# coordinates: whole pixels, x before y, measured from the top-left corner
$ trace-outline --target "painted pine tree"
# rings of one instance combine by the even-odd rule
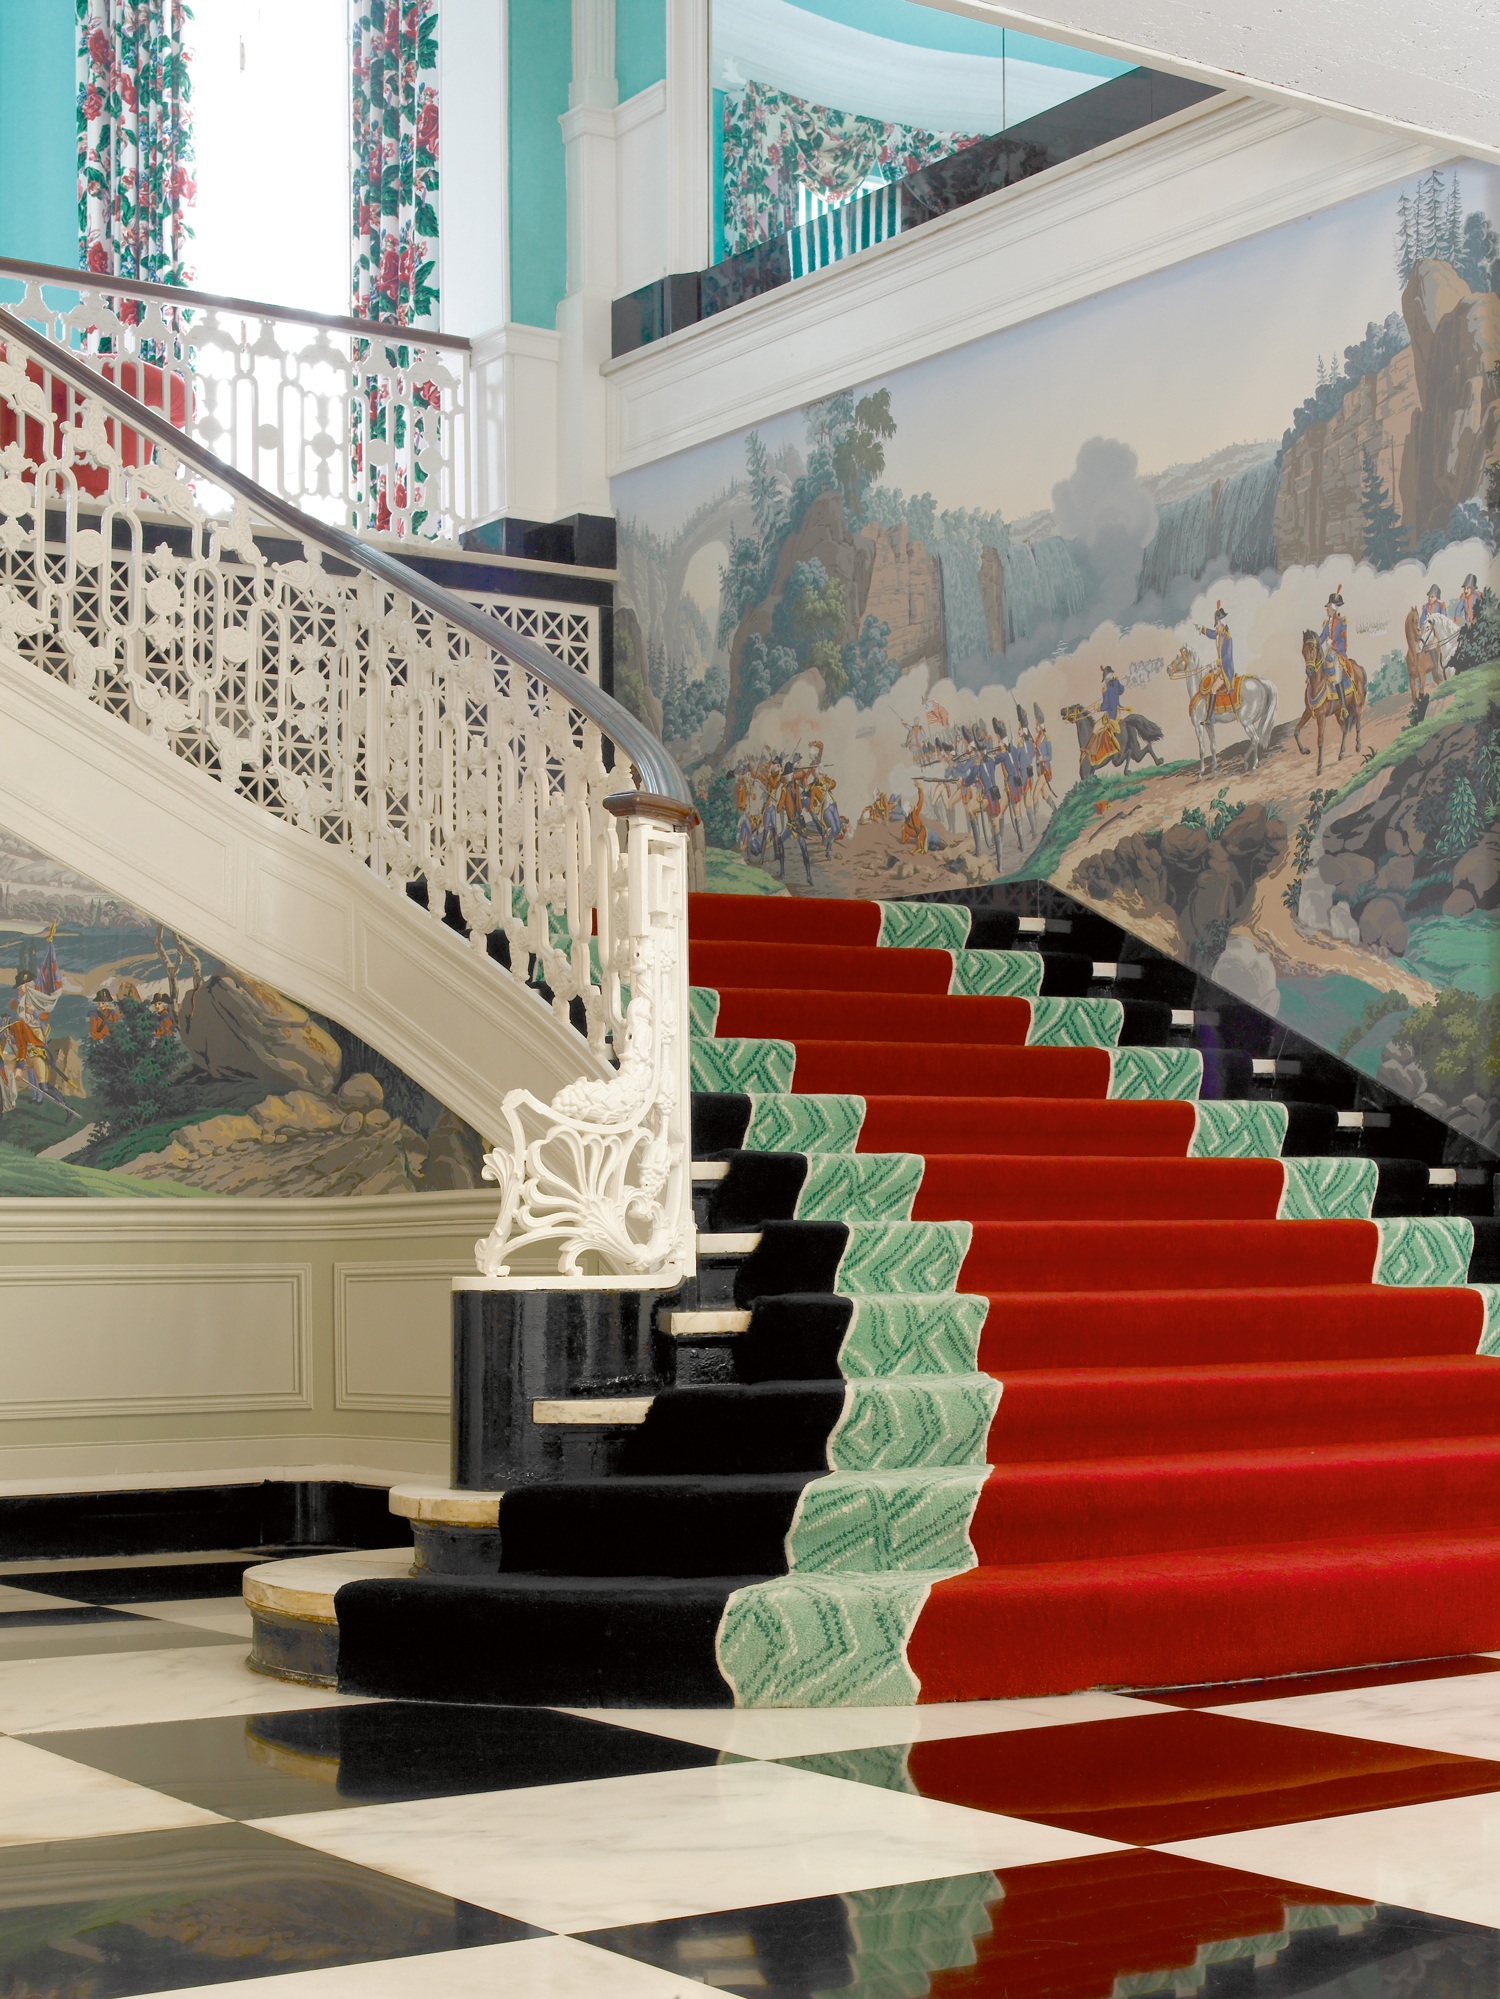
[[[1367,449],[1363,455],[1361,503],[1364,531],[1364,558],[1379,570],[1393,568],[1404,551],[1404,535],[1400,527],[1399,516],[1373,454]]]

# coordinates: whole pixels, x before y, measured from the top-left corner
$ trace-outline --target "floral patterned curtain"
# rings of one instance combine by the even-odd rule
[[[189,284],[187,211],[194,199],[192,128],[186,31],[192,16],[184,0],[77,0],[79,262],[90,271],[175,284]]]
[[[351,0],[353,260],[352,314],[404,325],[437,325],[439,224],[436,203],[438,185],[437,0]]]
[[[438,325],[438,163],[439,145],[437,0],[351,0],[353,249],[351,312],[357,317],[413,328]],[[361,525],[377,532],[421,531],[429,512],[413,503],[426,476],[421,460],[425,425],[437,423],[437,391],[419,382],[392,403],[389,378],[371,375],[354,403],[352,431],[355,490],[363,494]],[[386,348],[388,365],[405,371],[411,364],[411,350],[405,344]],[[355,361],[369,351],[360,343]],[[408,402],[420,413],[409,417]]]
[[[962,149],[984,135],[931,132],[811,103],[752,79],[742,92],[725,96],[722,142],[724,223],[727,254],[733,255],[786,231],[798,221],[798,186],[808,186],[832,201],[844,199],[875,173],[888,182]]]

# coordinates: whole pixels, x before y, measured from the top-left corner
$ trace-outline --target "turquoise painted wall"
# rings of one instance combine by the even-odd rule
[[[509,90],[508,189],[510,320],[551,329],[566,288],[566,188],[564,143],[558,119],[567,111],[572,66],[570,9],[564,0],[509,0],[507,58]]]
[[[616,74],[619,96],[622,102],[666,78],[666,0],[616,0]]]
[[[78,262],[76,190],[76,92],[73,8],[62,0],[4,0],[0,7],[0,255],[76,267]]]

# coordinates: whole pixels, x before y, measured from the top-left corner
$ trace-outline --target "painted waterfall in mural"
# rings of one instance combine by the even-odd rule
[[[679,754],[703,805],[711,888],[830,895],[914,895],[1008,878],[1046,876],[1491,1144],[1500,1146],[1500,564],[1500,173],[1466,163],[1176,267],[617,480],[623,570],[616,689]]]
[[[217,959],[9,833],[0,831],[0,1195],[370,1195],[478,1186],[481,1148],[477,1136],[391,1062],[343,1029]]]

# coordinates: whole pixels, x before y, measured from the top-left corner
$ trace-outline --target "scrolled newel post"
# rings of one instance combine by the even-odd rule
[[[691,831],[698,817],[690,804],[638,789],[604,797],[595,837],[595,900],[601,985],[624,1006],[614,1042],[618,1065],[612,1075],[569,1083],[547,1104],[522,1088],[509,1092],[502,1105],[508,1142],[485,1154],[485,1176],[501,1188],[501,1208],[492,1232],[475,1249],[483,1280],[562,1284],[601,1279],[613,1288],[669,1289],[695,1272],[690,1130],[691,1100],[687,911]],[[546,1255],[547,1269],[533,1252],[516,1272],[513,1258],[539,1249]]]

